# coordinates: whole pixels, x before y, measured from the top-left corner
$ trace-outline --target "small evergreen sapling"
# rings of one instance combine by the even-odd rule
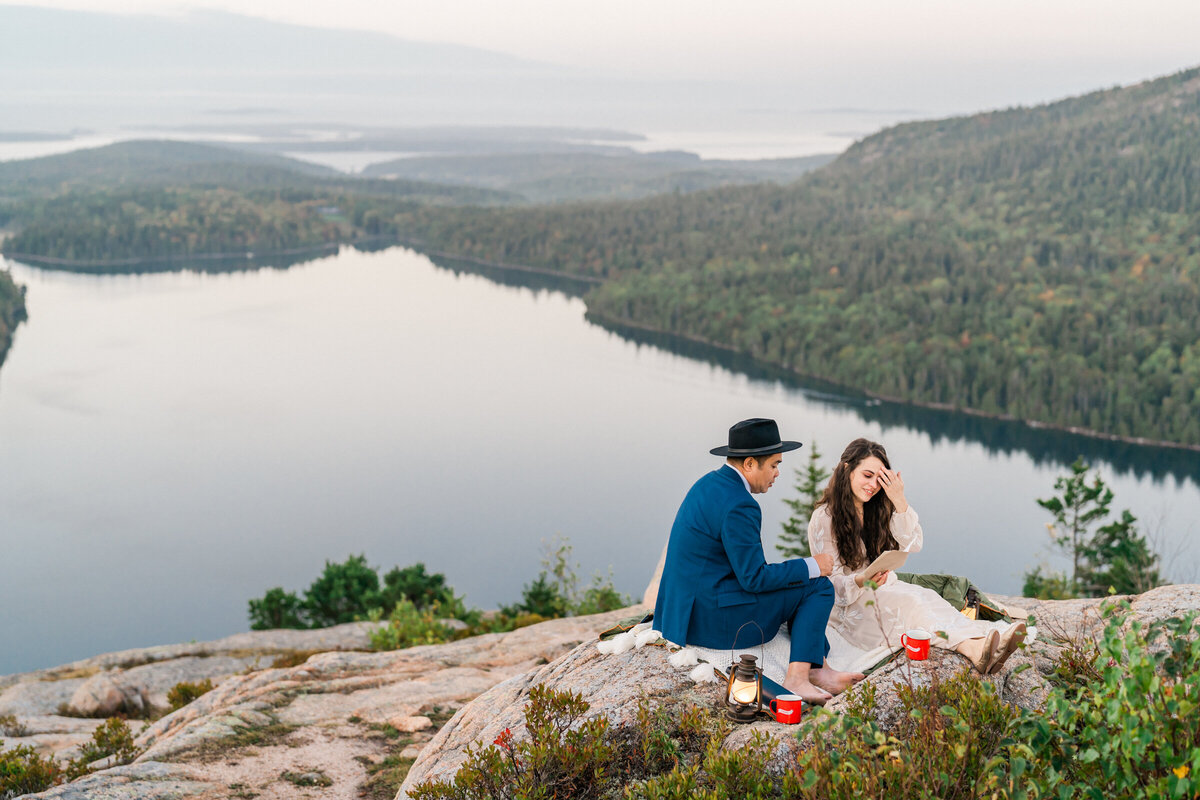
[[[1046,499],[1038,499],[1037,503],[1053,515],[1055,521],[1048,526],[1053,545],[1072,561],[1071,574],[1045,572],[1039,567],[1025,575],[1024,594],[1048,599],[1083,596],[1103,596],[1111,590],[1121,594],[1140,593],[1163,583],[1158,567],[1158,556],[1152,552],[1144,536],[1137,531],[1135,517],[1125,509],[1116,520],[1102,525],[1110,515],[1114,494],[1098,474],[1092,474],[1090,466],[1078,458],[1071,466],[1071,474],[1057,477],[1054,488],[1062,494]]]
[[[830,475],[820,464],[821,454],[814,439],[811,446],[806,467],[795,469],[797,498],[785,498],[784,502],[790,507],[792,514],[783,524],[783,531],[776,546],[782,556],[786,558],[803,558],[811,555],[807,538],[807,530],[812,513],[823,492]]]

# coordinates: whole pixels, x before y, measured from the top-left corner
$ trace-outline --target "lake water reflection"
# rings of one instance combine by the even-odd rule
[[[773,415],[788,437],[817,442],[830,461],[849,439],[862,434],[885,442],[926,529],[927,550],[909,562],[915,571],[964,573],[994,592],[1016,592],[1023,571],[1044,557],[1046,515],[1034,502],[1078,453],[1099,464],[1124,506],[1159,530],[1175,579],[1196,578],[1196,554],[1187,547],[1200,519],[1200,455],[1126,446],[969,417],[875,403],[825,387],[803,385],[718,351],[590,324],[577,287],[550,277],[483,271],[392,248],[372,253],[350,250],[283,270],[95,276],[48,272],[9,262],[17,281],[27,285],[29,314],[0,373],[0,579],[5,605],[0,620],[0,674],[46,666],[106,651],[226,635],[246,628],[246,601],[275,585],[301,591],[329,560],[361,552],[380,567],[423,561],[481,607],[512,601],[536,574],[543,539],[568,536],[585,577],[611,565],[618,588],[640,596],[687,486],[718,461],[707,454],[737,418]],[[791,489],[790,473],[762,500],[769,558]],[[804,449],[784,465],[802,464]]]

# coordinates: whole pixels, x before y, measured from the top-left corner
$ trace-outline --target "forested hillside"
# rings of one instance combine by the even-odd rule
[[[122,269],[134,261],[183,258],[196,255],[272,253],[361,239],[381,233],[378,221],[417,204],[502,203],[520,199],[509,192],[404,180],[364,180],[297,160],[215,146],[165,141],[130,141],[95,149],[23,161],[0,163],[0,226],[8,224],[16,231],[4,244],[5,253],[71,262],[79,269]]]
[[[554,268],[606,279],[587,299],[592,315],[724,344],[778,365],[889,397],[952,406],[1112,434],[1197,445],[1200,435],[1200,69],[1127,88],[1108,90],[1046,106],[898,126],[858,143],[834,163],[789,187],[753,186],[627,203],[530,209],[413,210],[395,219],[400,230],[434,247],[484,259]]]
[[[363,170],[363,175],[409,179],[446,184],[476,186],[513,192],[536,204],[584,200],[632,199],[671,192],[694,192],[721,186],[769,182],[789,182],[835,159],[831,154],[800,158],[736,161],[703,159],[687,152],[628,152],[561,152],[466,155],[458,154],[402,158],[370,165]]]
[[[390,234],[432,249],[495,262],[534,266],[602,280],[586,299],[592,317],[713,342],[788,369],[895,399],[958,408],[1120,436],[1200,446],[1200,70],[1196,69],[1136,86],[1107,90],[1045,106],[897,126],[860,142],[833,163],[788,185],[741,186],[630,201],[531,207],[484,207],[460,193],[483,192],[487,202],[505,202],[502,193],[475,188],[307,177],[300,184],[264,189],[196,183],[115,189],[84,187],[65,196],[12,200],[7,207],[18,230],[4,251],[76,258],[209,252],[216,248],[277,248]],[[0,194],[19,183],[0,172]]]

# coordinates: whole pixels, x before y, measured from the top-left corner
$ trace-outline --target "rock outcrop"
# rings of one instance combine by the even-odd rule
[[[59,715],[82,694],[97,694],[110,680],[127,703],[130,686],[160,706],[168,689],[180,681],[212,680],[216,688],[188,705],[149,724],[132,722],[142,753],[133,764],[109,768],[37,796],[62,800],[165,800],[169,798],[291,798],[311,795],[356,800],[364,789],[374,798],[411,764],[399,797],[419,781],[450,778],[462,762],[467,745],[491,741],[507,727],[520,737],[530,689],[537,684],[578,692],[616,728],[632,725],[639,699],[716,705],[722,688],[714,684],[694,684],[686,670],[670,666],[665,649],[649,646],[606,657],[595,650],[595,633],[644,609],[636,607],[589,617],[550,621],[516,631],[391,652],[365,652],[367,623],[316,631],[259,632],[213,642],[112,654],[41,672],[0,678],[0,715],[13,715],[26,736],[4,736],[5,747],[26,744],[68,759],[102,720]],[[1085,639],[1101,628],[1100,600],[1046,601],[1011,599],[1036,615],[1040,639],[1014,656],[1000,674],[986,678],[1006,701],[1031,709],[1041,708],[1048,690],[1046,682],[1061,649],[1055,639]],[[938,651],[924,664],[895,661],[867,678],[877,686],[876,718],[888,728],[899,709],[894,684],[907,677],[918,683],[954,675],[967,664],[958,654]],[[1170,586],[1131,599],[1134,617],[1148,622],[1200,607],[1200,586]],[[735,729],[725,740],[725,747],[740,747],[758,730],[775,740],[771,764],[782,770],[804,744],[796,739],[794,727],[762,721]]]
[[[491,742],[507,727],[518,737],[524,729],[523,712],[531,687],[539,685],[580,693],[590,705],[588,716],[605,715],[616,728],[633,725],[632,717],[642,696],[658,702],[668,697],[715,705],[720,701],[722,686],[692,683],[687,670],[672,668],[662,647],[646,647],[611,656],[600,655],[594,646],[587,643],[554,662],[496,686],[462,709],[434,738],[414,763],[398,797],[407,797],[407,790],[421,781],[449,779],[465,761],[465,747],[476,742]],[[1006,702],[1031,710],[1042,709],[1050,689],[1046,678],[1053,670],[1065,640],[1084,641],[1102,628],[1101,599],[1046,601],[992,596],[1001,603],[1023,607],[1033,615],[1041,633],[1037,640],[1011,657],[999,674],[984,677]],[[901,712],[896,684],[927,685],[936,678],[945,681],[969,666],[964,656],[934,648],[929,661],[912,663],[901,657],[871,674],[866,681],[876,685],[875,719],[886,730],[894,726]],[[1132,599],[1132,618],[1147,622],[1175,616],[1189,609],[1200,610],[1200,585],[1162,587]],[[807,743],[797,740],[795,728],[767,720],[736,727],[724,741],[724,747],[741,747],[759,730],[776,742],[767,768],[784,770]],[[835,712],[845,706],[845,697],[836,698],[827,707]]]
[[[25,744],[62,759],[72,758],[102,720],[63,716],[78,699],[94,697],[99,702],[127,702],[132,687],[162,708],[168,689],[181,681],[213,680],[215,688],[182,708],[150,724],[131,720],[141,754],[133,764],[106,769],[36,796],[61,800],[256,797],[265,799],[301,796],[300,786],[319,787],[320,796],[358,800],[361,789],[388,757],[408,765],[444,722],[463,705],[499,683],[553,661],[595,637],[595,632],[636,611],[624,610],[590,617],[555,620],[510,632],[391,652],[367,652],[369,622],[316,631],[272,631],[243,634],[219,641],[111,654],[48,670],[0,678],[0,715],[13,715],[23,736],[2,736],[5,748]]]

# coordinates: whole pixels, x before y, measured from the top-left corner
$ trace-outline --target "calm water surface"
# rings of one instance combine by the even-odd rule
[[[611,332],[585,321],[583,303],[570,289],[536,277],[474,274],[395,248],[369,254],[353,251],[291,267],[222,274],[71,275],[6,263],[27,290],[29,314],[0,373],[0,592],[0,674],[43,667],[111,650],[223,636],[246,629],[246,601],[275,585],[302,591],[325,562],[361,552],[380,568],[423,561],[482,608],[514,600],[536,573],[544,539],[569,536],[585,576],[611,566],[618,587],[640,597],[685,489],[718,460],[708,455],[732,421],[749,416],[775,416],[788,437],[817,442],[830,461],[847,441],[861,434],[884,441],[922,518],[928,549],[909,562],[915,571],[965,573],[994,592],[1016,592],[1023,571],[1044,558],[1046,513],[1034,504],[1078,453],[1099,464],[1118,498],[1157,531],[1175,579],[1195,580],[1200,455],[1116,445],[1000,423],[883,404],[787,381],[738,359],[671,341]],[[791,474],[762,499],[769,555],[785,513]],[[804,450],[784,462],[801,465]]]

